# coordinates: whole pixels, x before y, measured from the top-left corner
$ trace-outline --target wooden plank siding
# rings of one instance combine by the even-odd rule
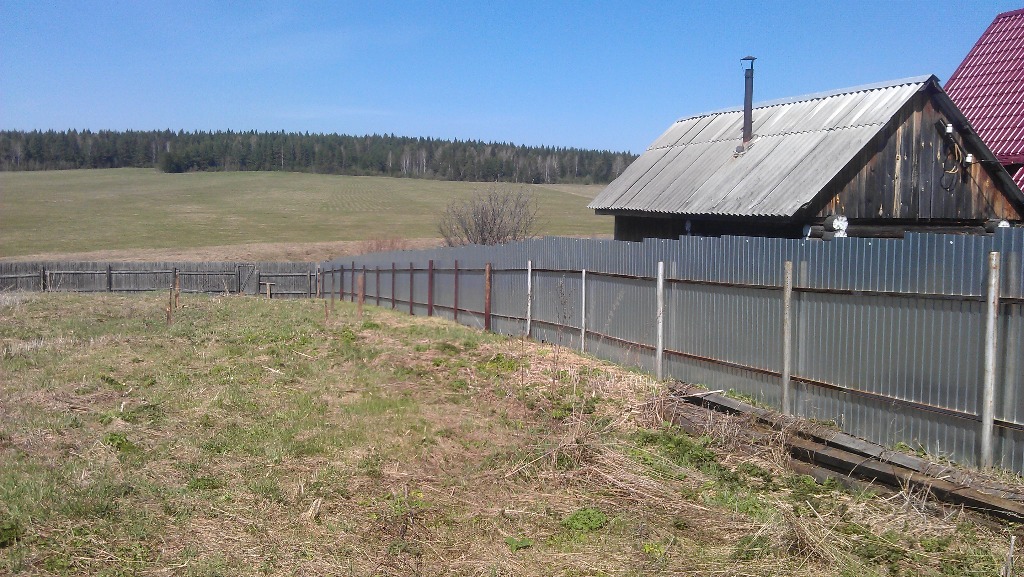
[[[931,91],[922,91],[909,101],[892,120],[830,183],[818,198],[822,204],[808,206],[803,214],[819,218],[838,213],[849,218],[875,222],[884,220],[961,222],[994,219],[1021,220],[1021,215],[1000,191],[985,163],[976,161],[953,175],[945,172],[956,164],[955,150],[940,127],[953,120],[937,108]],[[970,148],[956,130],[952,136],[964,156]],[[975,158],[979,157],[978,151],[973,151]]]

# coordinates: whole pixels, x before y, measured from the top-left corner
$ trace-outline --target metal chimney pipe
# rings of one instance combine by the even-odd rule
[[[745,70],[745,84],[744,107],[744,112],[742,132],[742,150],[746,150],[752,137],[752,113],[753,91],[753,64],[756,58],[752,56],[747,56],[740,60],[750,61],[750,67]]]

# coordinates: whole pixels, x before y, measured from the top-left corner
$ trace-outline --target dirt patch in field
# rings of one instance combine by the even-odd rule
[[[297,262],[318,262],[341,256],[388,250],[417,250],[442,246],[441,239],[420,238],[416,239],[378,239],[355,241],[338,241],[307,243],[256,243],[190,248],[136,249],[123,249],[68,253],[46,253],[0,258],[0,262],[16,262],[50,260],[55,261],[123,261],[127,262],[170,261],[203,262],[209,261],[276,262],[286,261]]]

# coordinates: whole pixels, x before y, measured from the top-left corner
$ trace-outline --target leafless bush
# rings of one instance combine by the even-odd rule
[[[392,237],[388,238],[382,237],[378,237],[362,241],[358,244],[358,254],[399,251],[413,248],[410,242],[406,239]]]
[[[458,199],[449,204],[439,222],[439,231],[447,246],[460,246],[470,244],[492,245],[533,238],[538,206],[533,196],[525,187],[500,186],[494,183],[486,192],[467,199]]]

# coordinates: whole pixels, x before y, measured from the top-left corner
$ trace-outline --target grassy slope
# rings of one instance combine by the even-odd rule
[[[545,345],[482,333],[436,319],[413,318],[372,307],[359,319],[351,305],[340,303],[328,321],[321,301],[273,301],[241,297],[186,297],[173,326],[164,324],[164,296],[0,294],[0,573],[76,575],[178,574],[195,576],[281,574],[386,575],[883,575],[992,575],[1005,537],[960,515],[942,519],[918,514],[914,498],[883,501],[815,485],[787,472],[770,454],[658,428],[650,399],[660,387],[643,376]]]
[[[373,177],[354,177],[280,172],[245,172],[166,174],[146,169],[95,170],[0,173],[0,256],[113,249],[183,248],[261,242],[287,242],[294,243],[381,238],[435,238],[437,218],[451,199],[486,189],[487,184]],[[600,186],[532,187],[540,204],[540,234],[586,235],[611,233],[612,222],[609,217],[598,217],[584,207]]]

